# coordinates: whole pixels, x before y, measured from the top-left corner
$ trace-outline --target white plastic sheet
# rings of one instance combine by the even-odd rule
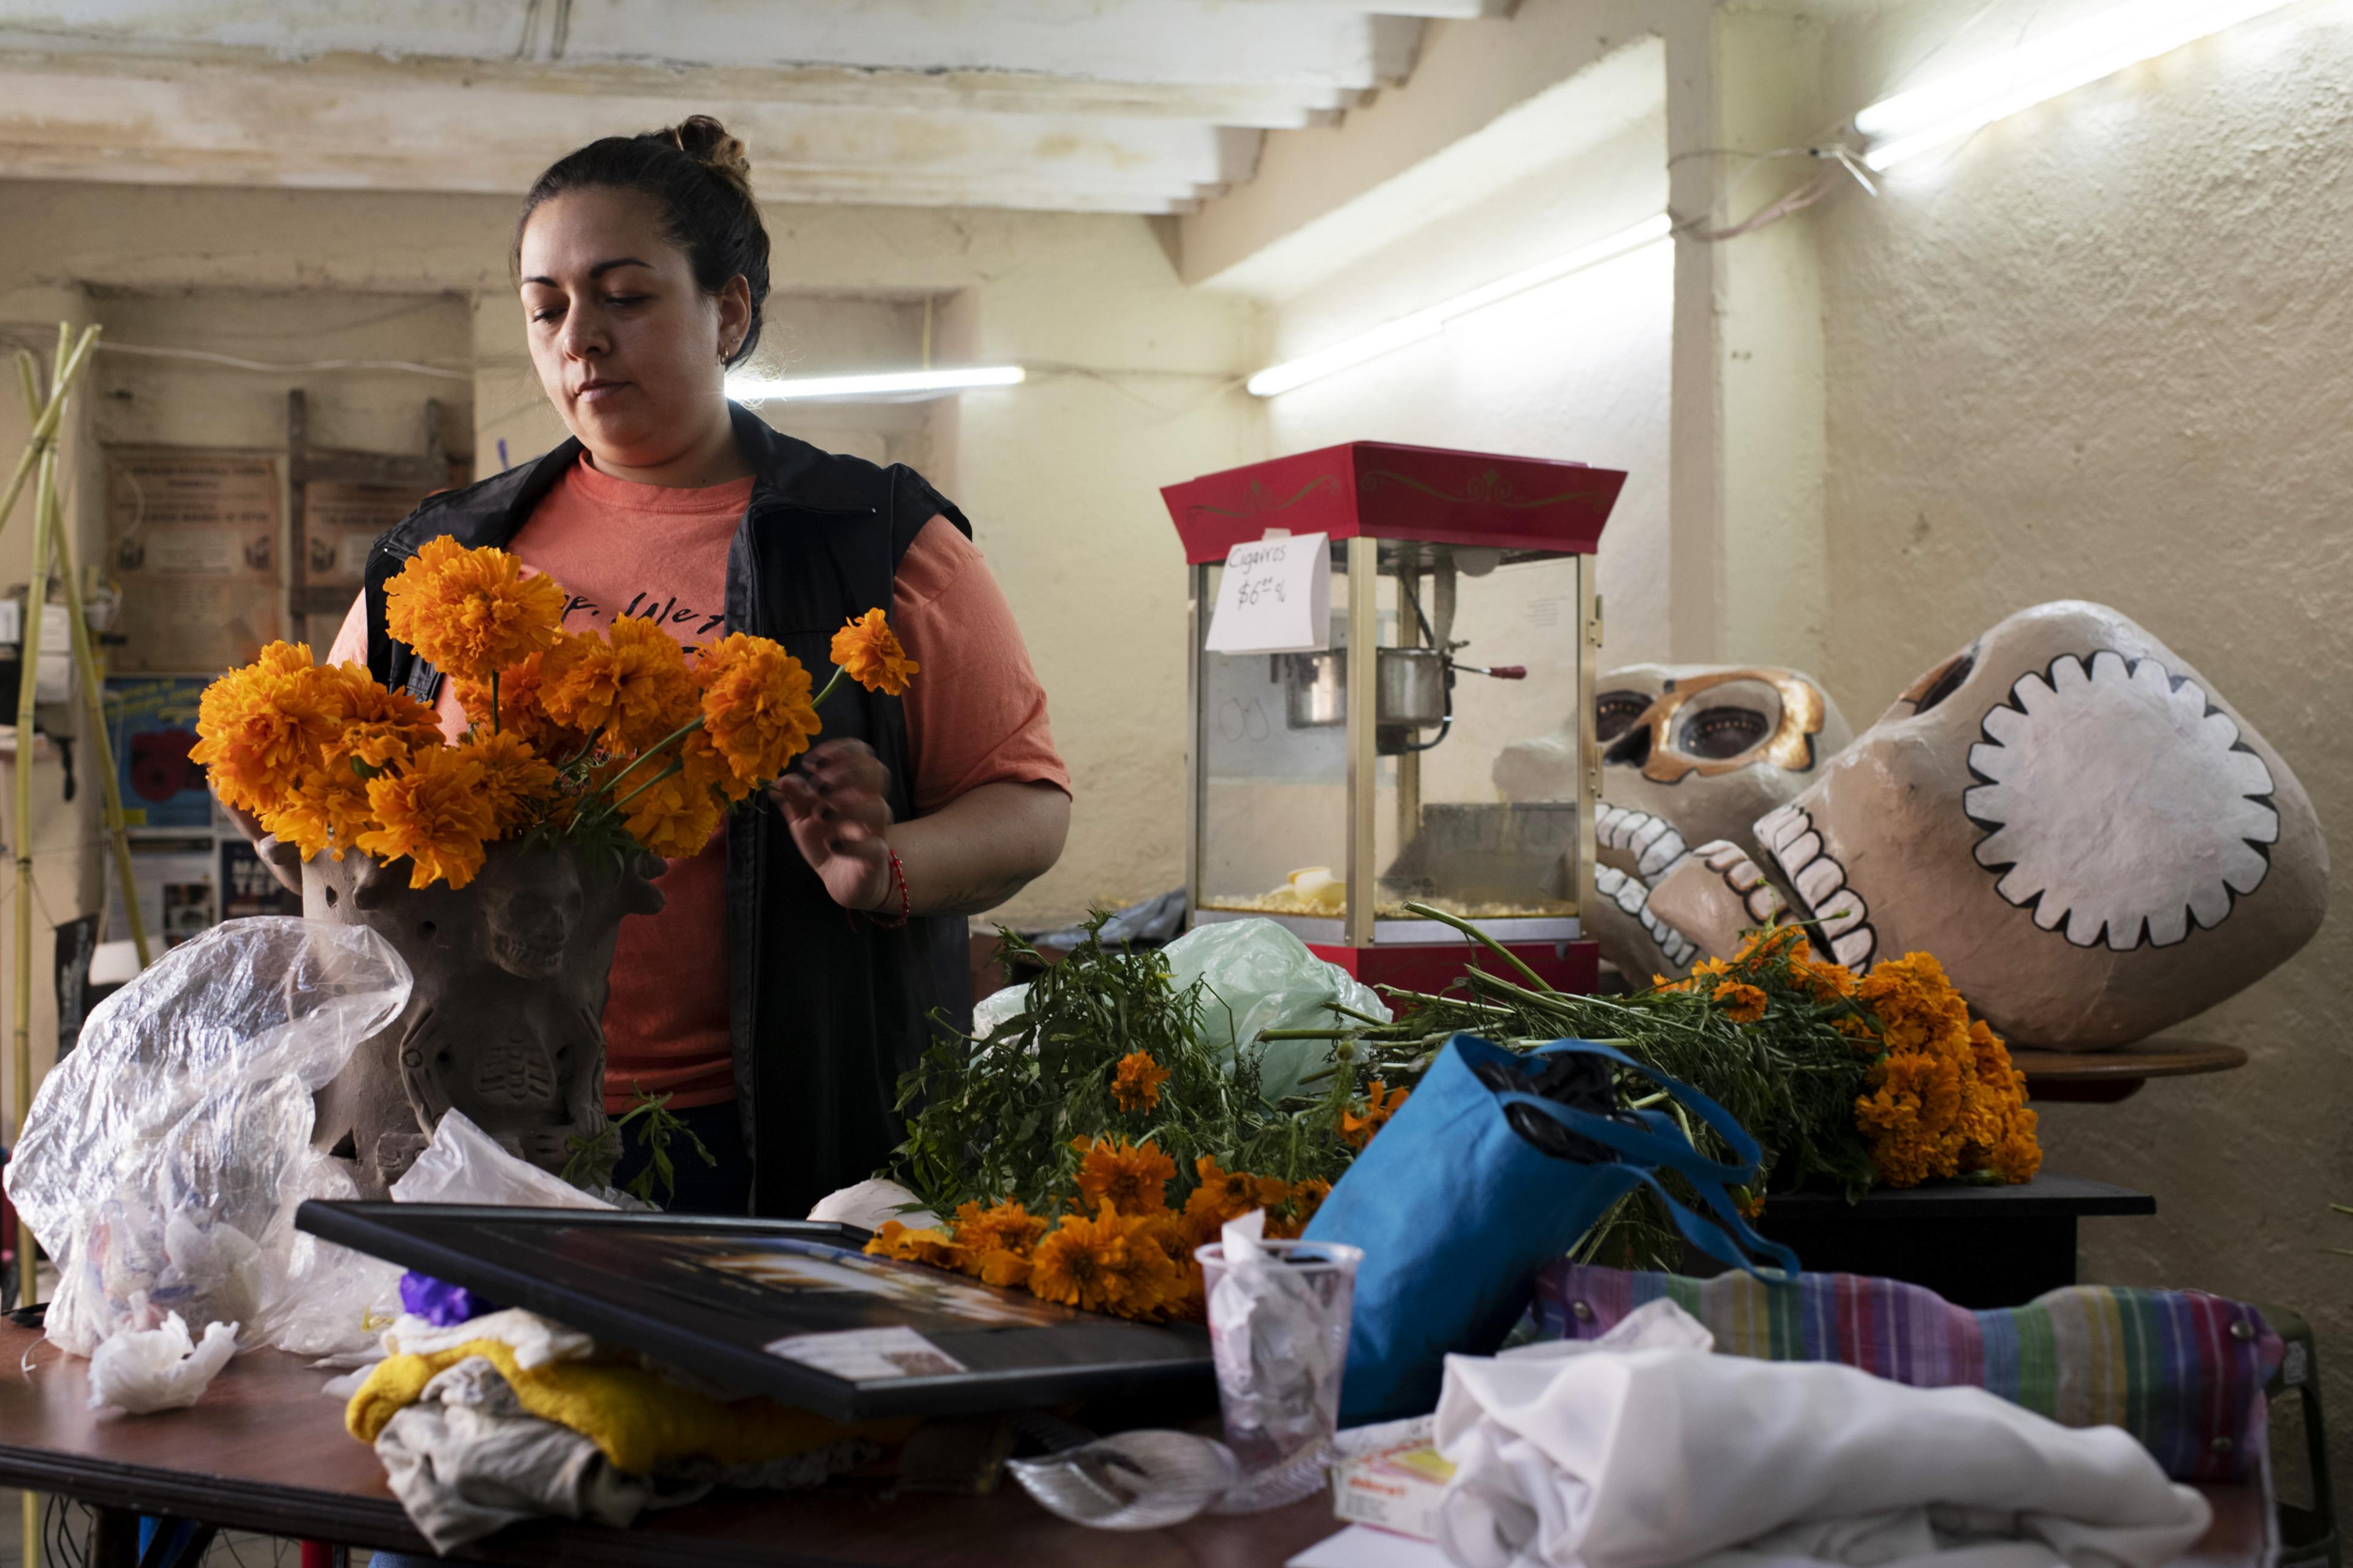
[[[311,1148],[314,1092],[339,1073],[360,1043],[397,1018],[411,992],[408,970],[389,943],[370,930],[274,917],[229,921],[167,953],[92,1012],[77,1047],[43,1082],[7,1175],[7,1192],[57,1263],[61,1280],[47,1318],[48,1337],[69,1352],[88,1355],[113,1333],[160,1329],[174,1312],[194,1331],[216,1323],[240,1325],[239,1341],[318,1354],[365,1339],[364,1316],[387,1284],[387,1268],[293,1230],[292,1212],[304,1198],[359,1195],[340,1164]]]

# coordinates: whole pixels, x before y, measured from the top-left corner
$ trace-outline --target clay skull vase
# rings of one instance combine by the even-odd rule
[[[392,1026],[362,1043],[343,1072],[317,1095],[315,1146],[348,1163],[363,1195],[379,1199],[422,1152],[444,1111],[459,1109],[514,1153],[560,1173],[581,1144],[603,1137],[604,1015],[611,962],[622,918],[660,910],[664,896],[648,879],[662,863],[640,853],[625,861],[609,852],[510,842],[490,845],[483,868],[465,889],[409,889],[406,860],[385,866],[356,851],[338,862],[321,855],[301,866],[306,918],[369,927],[387,939],[411,969],[414,984],[408,1005]]]
[[[1754,824],[1762,854],[1753,863],[1734,842],[1701,846],[1651,895],[1650,909],[1715,952],[1729,952],[1741,925],[1769,924],[1746,905],[1768,871],[1790,906],[1772,918],[1804,920],[1840,961],[1856,969],[1916,950],[1931,952],[1997,1032],[2024,1045],[2086,1050],[2131,1043],[2202,1011],[2248,985],[2298,950],[2317,930],[2327,909],[2327,852],[2310,800],[2285,763],[2201,673],[2123,614],[2095,604],[2064,600],[2018,612],[1924,674],[1803,793]]]
[[[1682,864],[1693,847],[1727,840],[1757,857],[1752,824],[1807,789],[1852,733],[1830,694],[1808,673],[1778,667],[1639,664],[1604,672],[1596,682],[1596,733],[1603,748],[1602,798],[1596,821],[1598,902],[1587,922],[1604,956],[1635,984],[1657,973],[1678,979],[1703,955],[1701,948],[1650,906],[1650,893]],[[1495,785],[1506,800],[1575,799],[1576,737],[1568,729],[1505,747],[1493,769]],[[1782,906],[1762,877],[1751,887],[1759,906],[1749,924],[1769,923]]]

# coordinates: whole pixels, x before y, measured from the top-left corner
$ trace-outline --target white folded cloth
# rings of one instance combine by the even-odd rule
[[[1978,1388],[1913,1389],[1838,1364],[1765,1362],[1674,1346],[1565,1355],[1449,1356],[1437,1423],[1437,1444],[1458,1469],[1440,1507],[1439,1544],[1461,1568],[1754,1568],[1796,1560],[1875,1568],[1905,1563],[1947,1568],[2160,1568],[2204,1535],[2211,1510],[2194,1489],[2171,1483],[2137,1441],[2119,1428],[2068,1429]]]

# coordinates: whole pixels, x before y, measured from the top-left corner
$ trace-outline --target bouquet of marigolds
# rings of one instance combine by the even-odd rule
[[[564,631],[565,589],[497,548],[465,549],[446,536],[428,542],[386,586],[387,629],[453,680],[470,727],[455,742],[446,742],[433,709],[348,664],[314,665],[308,646],[273,642],[255,663],[215,680],[202,695],[195,757],[221,798],[310,858],[357,850],[384,861],[409,860],[409,887],[466,887],[482,868],[487,845],[510,840],[555,842],[677,858],[697,854],[718,829],[724,811],[776,778],[820,731],[818,707],[843,679],[896,696],[916,671],[877,608],[849,622],[832,639],[833,677],[813,697],[810,673],[776,642],[737,632],[690,654],[651,618],[620,616],[607,636]]]

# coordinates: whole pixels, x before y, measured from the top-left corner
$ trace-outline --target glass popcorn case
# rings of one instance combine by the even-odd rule
[[[1357,442],[1204,477],[1162,492],[1187,552],[1190,582],[1188,923],[1267,916],[1294,930],[1319,953],[1367,981],[1429,989],[1453,978],[1472,955],[1465,937],[1425,910],[1471,919],[1561,988],[1590,989],[1597,962],[1578,920],[1593,895],[1593,811],[1600,768],[1591,700],[1599,616],[1590,558],[1626,476],[1579,464]],[[1504,801],[1495,784],[1496,760],[1514,744],[1558,752],[1555,799]],[[1243,624],[1272,598],[1293,611],[1289,623]],[[1261,563],[1279,542],[1292,558],[1286,575],[1268,575]]]

